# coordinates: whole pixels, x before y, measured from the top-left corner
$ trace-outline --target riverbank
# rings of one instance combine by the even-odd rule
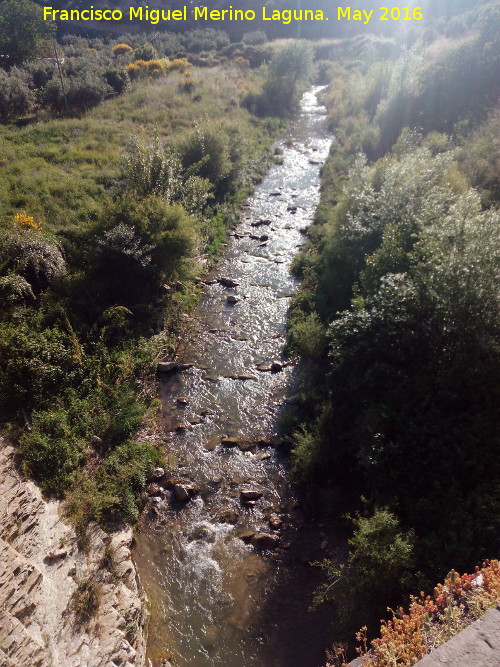
[[[76,532],[73,527],[62,520],[63,513],[60,501],[44,499],[38,486],[22,477],[15,459],[16,449],[0,439],[0,662],[7,667],[102,667],[108,667],[111,661],[124,667],[142,667],[145,663],[145,609],[142,588],[131,557],[132,529],[128,525],[106,533],[95,523],[88,527],[88,544],[85,553],[78,549]]]

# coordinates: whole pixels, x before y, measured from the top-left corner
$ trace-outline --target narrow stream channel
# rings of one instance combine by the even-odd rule
[[[198,333],[188,345],[184,360],[193,366],[164,380],[160,389],[166,430],[173,430],[171,448],[179,463],[178,478],[191,481],[199,492],[184,505],[168,495],[159,507],[159,514],[148,519],[145,529],[138,535],[135,557],[151,606],[148,654],[153,667],[159,667],[162,657],[170,656],[177,667],[318,667],[324,663],[324,649],[330,632],[324,611],[307,614],[316,575],[306,561],[321,557],[321,530],[304,522],[287,479],[287,460],[280,451],[279,416],[294,390],[294,367],[285,365],[282,370],[268,371],[272,361],[283,361],[280,352],[284,342],[288,301],[298,285],[290,273],[290,263],[305,239],[304,229],[310,224],[319,200],[320,167],[327,157],[331,141],[324,127],[325,110],[317,101],[318,87],[303,96],[300,115],[290,127],[288,135],[276,145],[283,151],[283,164],[273,166],[250,200],[213,278],[228,277],[238,285],[230,288],[217,281],[208,285],[195,314]],[[241,501],[241,490],[250,488],[263,494],[253,505]],[[252,533],[276,536],[262,539],[262,547],[256,546]],[[186,424],[185,430],[175,430],[175,424]],[[230,295],[236,297],[237,303],[227,302]]]

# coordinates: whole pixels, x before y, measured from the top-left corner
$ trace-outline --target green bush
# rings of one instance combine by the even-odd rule
[[[267,115],[285,116],[296,109],[299,102],[302,83],[308,80],[312,72],[312,48],[308,42],[295,40],[275,52],[271,60],[262,94],[256,96],[250,94],[246,100],[246,105],[257,113]]]
[[[152,44],[145,44],[142,46],[140,46],[135,49],[133,55],[135,60],[141,60],[148,61],[157,59],[158,55],[157,51]]]
[[[181,203],[188,212],[195,214],[201,213],[206,205],[210,195],[210,185],[208,180],[198,175],[207,158],[203,155],[200,160],[185,166],[177,150],[170,145],[164,145],[157,136],[151,144],[145,144],[134,137],[128,145],[126,154],[122,162],[121,185],[123,191],[141,198],[153,195],[164,198],[168,204]]]
[[[254,30],[244,34],[241,41],[246,45],[253,46],[264,44],[267,42],[267,36],[265,32],[261,30]]]
[[[190,273],[190,257],[197,234],[193,219],[178,205],[170,205],[162,198],[150,196],[142,201],[121,200],[111,207],[106,222],[95,229],[95,250],[92,256],[88,280],[88,290],[94,292],[94,300],[104,308],[113,305],[127,306],[133,310],[142,304],[150,304],[152,308],[166,294],[162,289],[162,283],[183,279]]]
[[[8,73],[0,68],[0,120],[4,122],[28,114],[34,109],[35,99],[34,93],[29,86],[31,79],[29,75],[14,66]]]
[[[24,321],[14,324],[0,323],[0,361],[2,368],[0,379],[0,402],[4,410],[16,412],[22,408],[28,412],[34,406],[43,406],[51,403],[52,397],[73,382],[77,382],[79,378],[79,365],[74,357],[72,343],[68,335],[57,327],[46,326],[42,323]]]
[[[196,168],[199,175],[209,181],[216,188],[221,185],[230,173],[232,166],[230,156],[230,148],[226,132],[222,126],[215,127],[212,125],[204,124],[203,126],[199,125],[179,146],[181,158],[184,169]]]
[[[106,71],[105,74],[105,79],[107,83],[116,94],[121,94],[129,88],[130,84],[130,79],[127,73],[124,69],[113,68]]]
[[[68,416],[66,411],[62,409],[56,409],[45,412],[33,412],[31,429],[23,434],[20,439],[19,450],[23,458],[23,467],[26,473],[36,478],[44,491],[61,495],[65,492],[74,479],[74,474],[80,463],[85,453],[85,443],[74,433],[72,425],[68,421]]]
[[[230,43],[229,37],[225,31],[209,28],[204,29],[198,29],[189,31],[182,36],[182,41],[188,52],[195,53],[199,53],[204,51],[219,50],[225,47]]]
[[[66,111],[66,102],[70,111],[75,112],[82,112],[90,109],[101,103],[104,99],[112,90],[101,73],[93,71],[89,70],[65,78],[65,99],[59,79],[53,79],[46,84],[41,90],[41,99],[43,104],[56,112],[60,113]]]
[[[414,565],[413,545],[415,538],[411,531],[405,533],[401,529],[398,519],[386,509],[376,509],[372,516],[365,517],[358,515],[352,520],[354,534],[349,540],[349,553],[346,564],[327,559],[319,563],[329,579],[315,591],[315,604],[333,600],[336,608],[336,620],[340,629],[348,627],[351,623],[356,627],[362,624],[375,627],[388,605],[395,604],[398,600],[402,590],[410,590],[413,582],[412,572]]]
[[[66,270],[66,263],[57,244],[43,236],[39,231],[25,229],[19,230],[7,231],[0,235],[2,242],[0,249],[0,272],[12,271],[17,273],[26,279],[35,293],[39,293],[64,275]]]

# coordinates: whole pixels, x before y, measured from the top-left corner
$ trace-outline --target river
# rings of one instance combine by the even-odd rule
[[[325,110],[317,101],[318,87],[304,94],[300,112],[283,139],[275,144],[284,161],[271,167],[267,175],[248,200],[241,219],[194,314],[196,334],[185,345],[184,360],[193,366],[162,381],[160,393],[165,427],[171,435],[170,449],[178,463],[177,477],[193,482],[198,492],[188,503],[180,503],[168,494],[137,536],[135,559],[149,599],[152,617],[149,631],[148,654],[153,667],[161,665],[161,657],[168,657],[179,667],[318,667],[324,663],[324,650],[331,634],[327,611],[307,612],[313,587],[319,582],[319,573],[307,563],[325,554],[323,527],[306,522],[287,478],[288,465],[280,445],[279,423],[283,411],[293,399],[296,368],[280,356],[286,333],[286,316],[290,298],[299,285],[290,272],[290,263],[306,239],[305,230],[311,223],[319,199],[320,169],[328,154],[331,141],[324,128]],[[241,502],[241,489],[250,489],[263,495],[253,503]],[[236,286],[223,285],[217,278],[229,278]],[[255,546],[260,534],[275,536],[262,538],[262,547]]]

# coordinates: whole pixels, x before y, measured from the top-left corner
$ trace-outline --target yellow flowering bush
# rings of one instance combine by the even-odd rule
[[[115,57],[129,53],[133,51],[132,47],[129,45],[124,43],[120,43],[112,47],[112,52]]]
[[[161,61],[154,59],[149,61],[141,60],[137,60],[127,65],[125,69],[131,79],[138,78],[146,78],[144,77],[158,78],[165,75],[165,69]]]
[[[33,216],[29,215],[24,211],[18,213],[14,215],[14,220],[18,227],[22,230],[31,229],[39,232],[42,228],[42,222],[36,220]]]
[[[167,69],[170,72],[174,71],[178,71],[184,73],[191,67],[191,63],[185,58],[177,58],[169,62]]]

